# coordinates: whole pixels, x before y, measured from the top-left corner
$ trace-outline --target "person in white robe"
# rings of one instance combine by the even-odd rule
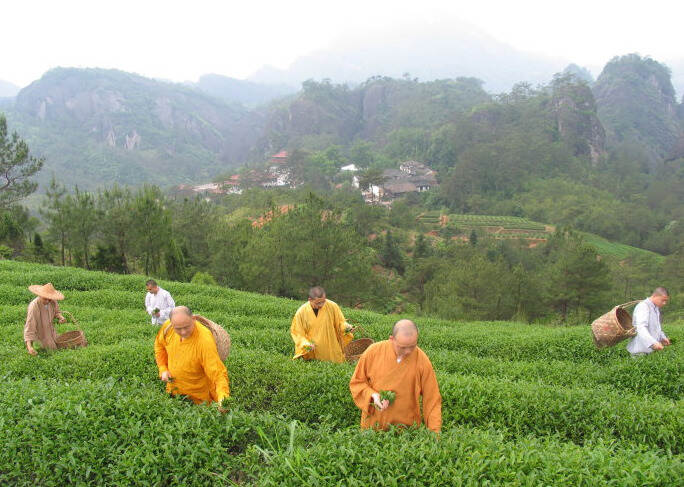
[[[635,307],[633,315],[633,325],[636,329],[637,335],[631,339],[627,345],[627,350],[634,356],[644,354],[649,354],[655,351],[661,350],[666,346],[670,346],[670,340],[665,334],[662,329],[662,317],[661,308],[666,305],[669,299],[669,292],[663,287],[658,287],[653,292],[651,296],[642,301]]]
[[[151,324],[159,326],[169,319],[170,314],[175,305],[175,303],[169,292],[160,287],[154,280],[148,280],[146,283],[147,293],[145,299],[145,307],[147,312],[151,318]]]

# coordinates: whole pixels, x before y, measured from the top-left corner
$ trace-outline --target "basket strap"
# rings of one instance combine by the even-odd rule
[[[622,304],[618,305],[615,307],[621,308],[625,308],[636,304],[642,301],[643,300],[635,300]]]
[[[170,329],[172,326],[171,322],[163,331],[162,337],[163,336],[165,339],[167,333]]]
[[[66,316],[76,327],[78,330],[82,331],[82,330],[78,322],[73,315],[73,314],[68,311],[64,310],[61,310],[61,314]]]

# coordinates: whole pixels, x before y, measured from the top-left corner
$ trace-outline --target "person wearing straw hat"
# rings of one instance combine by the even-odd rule
[[[326,298],[325,290],[318,285],[309,289],[308,302],[304,304],[298,309],[293,318],[290,331],[295,347],[295,354],[293,359],[301,358],[305,360],[313,359],[341,363],[345,361],[344,347],[353,340],[353,327],[347,323],[341,310],[337,304]]]
[[[386,429],[391,425],[410,426],[425,423],[426,427],[436,433],[440,433],[442,422],[442,399],[434,370],[429,358],[418,346],[418,329],[414,322],[403,319],[396,322],[388,340],[372,344],[362,355],[351,378],[349,385],[353,401],[361,411],[361,428]]]
[[[655,351],[661,350],[666,346],[670,346],[670,340],[665,334],[662,329],[662,317],[661,308],[666,305],[669,299],[669,293],[665,287],[657,287],[650,296],[636,305],[633,315],[633,325],[637,331],[637,335],[633,337],[627,345],[627,350],[634,356],[645,354],[649,354]]]
[[[160,379],[167,384],[166,389],[170,395],[185,395],[197,404],[204,402],[210,403],[215,401],[219,403],[230,396],[229,382],[227,370],[219,356],[216,343],[210,330],[196,321],[190,309],[185,306],[177,306],[171,311],[170,317],[159,330],[153,346]]]
[[[53,325],[53,321],[56,317],[61,324],[67,320],[61,314],[57,301],[64,300],[64,295],[55,289],[52,283],[48,283],[44,285],[31,285],[28,289],[37,296],[28,306],[27,312],[27,316],[24,328],[24,340],[28,353],[35,356],[37,353],[33,346],[35,341],[39,341],[44,349],[57,349],[56,340],[58,335]]]

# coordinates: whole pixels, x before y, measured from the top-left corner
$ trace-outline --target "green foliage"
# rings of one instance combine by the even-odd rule
[[[10,122],[35,151],[47,156],[45,167],[51,171],[39,179],[48,184],[50,173],[68,174],[70,183],[91,191],[110,183],[137,185],[145,183],[168,185],[192,181],[209,180],[219,169],[245,160],[258,132],[250,129],[255,120],[239,105],[229,104],[191,87],[145,78],[141,76],[116,70],[96,69],[57,68],[49,71],[19,93],[13,107],[6,112]]]
[[[248,243],[245,253],[248,258],[239,265],[250,289],[291,297],[303,296],[308,288],[315,285],[322,285],[333,296],[345,303],[355,302],[368,295],[373,276],[369,272],[374,256],[371,250],[351,226],[342,221],[340,209],[328,208],[323,200],[311,194],[305,203],[281,215],[275,207],[271,212],[273,219],[256,231]]]
[[[643,58],[637,54],[629,54],[624,56],[616,57],[607,63],[594,85],[593,90],[599,104],[598,114],[609,135],[617,144],[626,141],[638,141],[646,151],[647,156],[652,164],[671,152],[681,132],[681,128],[673,108],[676,104],[675,91],[671,82],[671,74],[669,68],[653,59]]]
[[[382,248],[380,252],[380,258],[383,264],[387,268],[396,270],[399,274],[403,274],[405,269],[404,260],[397,242],[395,238],[392,236],[391,231],[387,231],[383,239]]]
[[[549,292],[552,301],[562,314],[562,322],[566,322],[569,309],[572,305],[576,308],[586,308],[590,315],[579,322],[585,322],[599,311],[604,304],[604,294],[609,288],[609,282],[608,267],[599,257],[595,248],[585,243],[581,237],[572,233],[558,230],[550,244],[551,262],[547,279]]]
[[[44,163],[44,159],[30,155],[28,144],[15,132],[9,135],[6,116],[0,113],[0,210],[4,210],[34,192],[37,188],[37,183],[31,179],[36,173],[40,171]]]
[[[11,258],[12,254],[13,253],[11,248],[5,245],[0,245],[0,259],[7,259]]]
[[[301,302],[188,283],[161,281],[177,301],[221,324],[230,332],[233,345],[228,361],[232,397],[228,413],[176,400],[163,393],[151,351],[157,329],[148,324],[141,302],[146,278],[141,275],[120,275],[12,261],[0,261],[0,360],[3,364],[0,403],[3,447],[0,451],[0,483],[10,485],[46,485],[83,484],[286,485],[327,484],[366,485],[378,483],[427,485],[482,484],[564,484],[677,485],[681,477],[683,362],[679,347],[684,338],[682,323],[665,322],[665,330],[674,344],[663,351],[633,360],[621,345],[603,351],[593,347],[588,327],[551,327],[504,322],[464,323],[417,317],[421,346],[435,367],[443,400],[443,430],[439,438],[422,428],[381,432],[359,431],[359,411],[351,400],[348,385],[353,365],[292,361],[289,321]],[[88,348],[28,356],[23,348],[21,324],[31,297],[28,284],[49,281],[66,294],[62,307],[76,315],[89,340]],[[344,308],[345,316],[362,324],[375,340],[385,339],[397,317]]]
[[[199,271],[194,274],[190,282],[194,284],[211,285],[217,285],[217,283],[213,276],[207,273]]]

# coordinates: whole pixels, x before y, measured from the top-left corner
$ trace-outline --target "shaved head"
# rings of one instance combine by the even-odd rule
[[[170,321],[176,332],[179,335],[184,339],[189,337],[194,330],[195,324],[191,310],[185,306],[180,306],[173,308],[170,314]]]
[[[661,308],[667,304],[669,300],[669,293],[667,289],[663,287],[657,287],[653,292],[650,298],[649,298],[657,307]]]
[[[178,313],[186,316],[191,317],[193,316],[191,310],[186,306],[178,306],[174,308],[173,308],[169,316],[172,320],[174,316],[174,315]]]
[[[396,322],[393,328],[390,338],[390,342],[391,342],[398,360],[401,360],[411,354],[417,346],[418,336],[417,326],[411,320],[403,319]]]
[[[668,291],[665,287],[659,286],[653,291],[652,295],[655,296],[669,296],[669,292]]]
[[[406,335],[410,336],[417,335],[418,331],[417,327],[413,321],[407,319],[403,319],[395,322],[392,332],[392,336],[396,338],[399,335]]]

